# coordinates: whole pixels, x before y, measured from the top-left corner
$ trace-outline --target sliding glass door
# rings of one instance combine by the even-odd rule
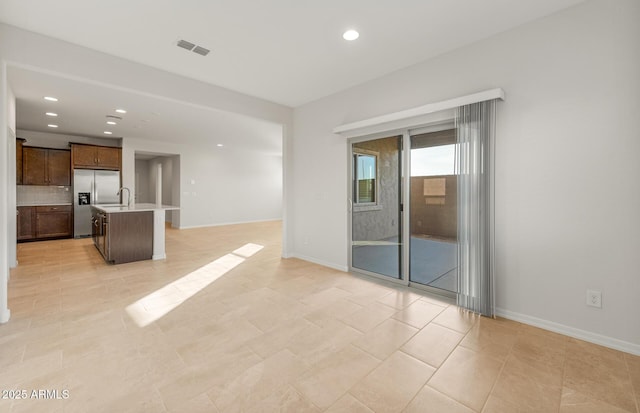
[[[458,251],[458,198],[457,194],[458,178],[455,168],[456,162],[456,132],[454,128],[435,132],[417,134],[410,136],[410,241],[409,281],[451,292],[458,292],[458,267],[457,263]]]
[[[402,137],[395,136],[385,138],[352,143],[351,150],[352,175],[351,196],[351,267],[359,271],[396,279],[400,279],[402,272],[402,236],[401,201],[402,197],[401,184],[401,171]]]
[[[494,152],[496,99],[459,106],[448,120],[445,113],[439,120],[416,129],[402,131],[403,135],[371,140],[351,138],[351,227],[350,268],[355,271],[396,279],[404,284],[418,286],[449,296],[455,296],[459,306],[491,317],[494,313],[494,188]]]

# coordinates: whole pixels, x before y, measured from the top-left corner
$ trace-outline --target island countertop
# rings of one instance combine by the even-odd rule
[[[160,205],[152,203],[133,203],[129,206],[125,205],[90,205],[93,207],[106,213],[113,213],[134,212],[174,210],[180,209],[180,206],[166,205]]]
[[[151,245],[152,249],[151,258],[155,260],[166,258],[165,247],[165,210],[179,210],[181,207],[170,205],[163,205],[152,203],[134,203],[129,206],[120,204],[91,205],[94,224],[97,218],[99,225],[97,225],[99,234],[93,237],[99,251],[104,255],[106,260],[114,263],[135,261],[149,258],[139,258],[144,256],[148,257],[146,249],[142,250],[143,246]],[[112,257],[112,246],[121,247],[119,251],[124,258]],[[137,251],[137,248],[141,250],[140,254],[132,258],[130,253]],[[103,230],[107,235],[110,242],[106,241],[102,235]],[[135,237],[139,237],[133,242],[128,242]],[[143,224],[152,226],[142,228]],[[106,213],[106,217],[99,216]],[[122,236],[117,238],[118,234]],[[153,221],[145,221],[149,219]]]

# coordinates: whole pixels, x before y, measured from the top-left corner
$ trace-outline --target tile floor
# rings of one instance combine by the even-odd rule
[[[212,228],[167,231],[167,260],[106,266],[89,240],[67,240],[19,244],[19,267],[12,271],[9,289],[12,320],[0,327],[0,390],[27,390],[28,398],[21,400],[0,399],[0,412],[376,412],[640,412],[640,358],[507,320],[479,318],[435,297],[354,276],[296,259],[280,260],[280,222],[270,222]],[[32,399],[32,390],[68,390],[68,399],[62,394]]]

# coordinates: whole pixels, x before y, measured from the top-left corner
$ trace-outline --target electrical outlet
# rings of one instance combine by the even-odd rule
[[[602,308],[602,295],[600,291],[591,290],[587,290],[586,301],[586,305],[598,308]]]

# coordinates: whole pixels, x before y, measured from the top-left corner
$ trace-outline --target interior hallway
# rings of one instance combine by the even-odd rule
[[[0,400],[1,412],[255,412],[518,412],[640,412],[640,358],[507,320],[477,318],[436,297],[351,275],[296,259],[280,259],[280,222],[250,224],[183,230],[167,229],[167,260],[107,266],[89,240],[67,240],[20,244],[18,248],[19,267],[12,271],[9,289],[12,320],[0,327],[0,389],[46,389],[69,390],[68,400]]]

